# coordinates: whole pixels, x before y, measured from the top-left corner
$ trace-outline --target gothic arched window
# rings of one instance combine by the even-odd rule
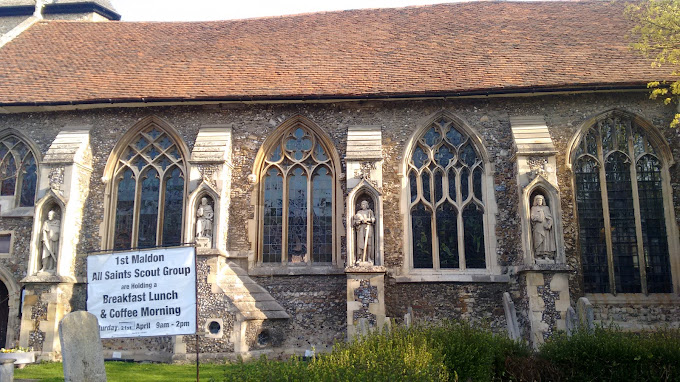
[[[618,113],[610,113],[585,131],[572,153],[576,204],[579,227],[579,238],[585,289],[586,293],[672,293],[672,282],[664,205],[664,164],[651,139],[642,127],[629,117]]]
[[[407,177],[410,191],[408,200],[411,240],[412,268],[417,269],[485,269],[488,265],[486,261],[485,239],[485,163],[477,145],[463,129],[455,125],[451,119],[441,117],[427,127],[416,140],[408,159]]]
[[[182,243],[182,233],[186,172],[185,160],[176,140],[157,124],[150,124],[128,140],[117,159],[112,179],[113,183],[112,202],[113,214],[111,246],[116,249],[143,248],[178,245]]]
[[[14,196],[15,200],[15,206],[20,207],[30,207],[35,205],[35,195],[37,184],[37,166],[35,156],[26,143],[13,135],[10,135],[0,139],[0,196]]]
[[[269,145],[265,155],[260,176],[260,194],[262,199],[261,222],[260,258],[263,263],[332,263],[334,251],[333,235],[334,227],[334,206],[336,175],[335,165],[328,147],[313,130],[300,123],[295,123]]]

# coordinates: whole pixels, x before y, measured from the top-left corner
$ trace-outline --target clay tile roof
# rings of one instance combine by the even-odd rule
[[[604,1],[588,2],[474,2],[390,9],[359,10],[216,22],[100,22],[44,21],[37,23],[0,50],[0,105],[82,103],[176,100],[253,100],[385,97],[527,91],[531,89],[565,89],[641,85],[651,80],[670,78],[667,69],[652,68],[649,61],[631,51],[627,38],[631,24],[623,14],[625,3]]]

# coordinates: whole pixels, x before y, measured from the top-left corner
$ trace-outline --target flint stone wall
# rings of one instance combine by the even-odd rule
[[[558,154],[558,185],[560,190],[567,264],[580,271],[571,173],[564,164],[569,140],[586,120],[607,110],[618,108],[637,114],[662,130],[677,161],[680,157],[678,130],[667,128],[675,111],[672,107],[648,100],[647,92],[619,94],[611,93],[529,97],[416,101],[374,101],[319,104],[251,105],[232,104],[218,105],[95,109],[74,111],[6,114],[0,119],[0,128],[16,128],[35,141],[43,156],[60,130],[72,125],[92,125],[91,140],[93,163],[77,256],[100,250],[103,227],[105,185],[101,180],[106,163],[114,146],[129,128],[146,116],[157,115],[174,127],[191,151],[200,125],[227,124],[233,128],[233,172],[227,249],[235,253],[251,253],[253,237],[246,234],[248,223],[254,216],[253,186],[248,181],[257,152],[264,140],[285,120],[299,114],[309,118],[328,133],[340,156],[344,156],[347,127],[351,125],[382,125],[383,145],[383,186],[385,245],[385,265],[390,276],[401,274],[405,255],[402,211],[400,207],[401,180],[400,168],[407,140],[429,117],[442,110],[449,111],[465,121],[482,136],[494,167],[494,195],[498,209],[495,231],[498,263],[503,267],[522,264],[520,221],[518,213],[518,198],[509,115],[543,114]],[[291,314],[291,334],[285,343],[307,349],[311,343],[329,344],[345,337],[345,314],[344,275],[257,278]],[[436,302],[438,297],[434,291],[442,288],[456,297],[465,291],[476,304],[459,305],[460,313],[456,313],[456,304],[446,303],[442,309],[463,316],[490,316],[494,327],[505,327],[501,292],[515,287],[510,284],[405,284],[386,286],[387,316],[402,318],[406,308],[395,296],[416,296],[419,288]],[[15,229],[14,256],[10,259],[0,259],[0,264],[14,274],[17,282],[26,275],[31,225],[29,218],[2,218],[0,229]],[[670,168],[676,217],[680,219],[680,167]],[[581,278],[578,271],[570,273],[570,293],[573,300],[583,295]],[[157,345],[143,339],[144,346],[163,351],[171,349],[171,340],[162,338]],[[76,274],[83,283],[85,274],[84,259],[76,257]],[[434,318],[445,315],[433,311],[428,314]],[[121,349],[122,345],[113,341],[110,346]],[[623,318],[637,313],[625,310]],[[343,262],[346,255],[343,248],[339,261]],[[522,303],[513,297],[520,312]],[[77,293],[84,293],[84,288],[76,288]],[[344,162],[340,171],[346,172]]]

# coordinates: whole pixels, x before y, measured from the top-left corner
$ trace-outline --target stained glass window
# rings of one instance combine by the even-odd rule
[[[627,116],[612,113],[600,120],[586,132],[574,151],[573,167],[575,179],[575,192],[579,226],[579,242],[583,271],[585,292],[593,293],[671,293],[672,289],[668,244],[663,203],[662,165],[642,128]]]
[[[286,262],[292,264],[333,263],[333,241],[334,181],[335,177],[334,166],[327,149],[321,142],[318,136],[305,126],[299,124],[287,130],[276,144],[272,146],[267,154],[261,174],[262,215],[261,238],[261,262],[266,263],[281,263]]]
[[[409,181],[410,221],[412,240],[412,266],[417,269],[455,269],[486,268],[484,208],[484,164],[477,148],[466,132],[448,119],[443,118],[429,126],[417,141],[409,160],[408,177]]]
[[[14,196],[16,201],[16,206],[25,207],[33,206],[35,202],[35,195],[37,183],[37,167],[34,155],[25,143],[14,136],[10,136],[3,138],[0,142],[0,195],[5,196]]]
[[[178,245],[182,243],[182,234],[185,187],[185,161],[179,153],[177,142],[161,128],[153,124],[144,129],[132,138],[118,160],[114,178],[115,212],[112,245],[114,249],[143,248]]]

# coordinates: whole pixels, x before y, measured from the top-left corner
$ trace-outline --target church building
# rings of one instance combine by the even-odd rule
[[[648,81],[673,80],[669,69],[656,67],[629,47],[632,23],[624,13],[624,1],[468,2],[389,9],[367,9],[212,22],[123,22],[108,0],[0,0],[0,345],[31,347],[45,360],[60,359],[59,322],[69,312],[87,308],[87,258],[102,252],[193,245],[197,250],[199,352],[207,359],[263,354],[304,354],[305,350],[326,351],[336,342],[388,325],[458,319],[538,346],[556,332],[566,330],[578,301],[590,301],[594,322],[634,331],[680,325],[680,168],[680,132],[669,127],[677,108],[649,99]],[[198,346],[193,335],[103,340],[106,357],[170,362],[193,358]]]

